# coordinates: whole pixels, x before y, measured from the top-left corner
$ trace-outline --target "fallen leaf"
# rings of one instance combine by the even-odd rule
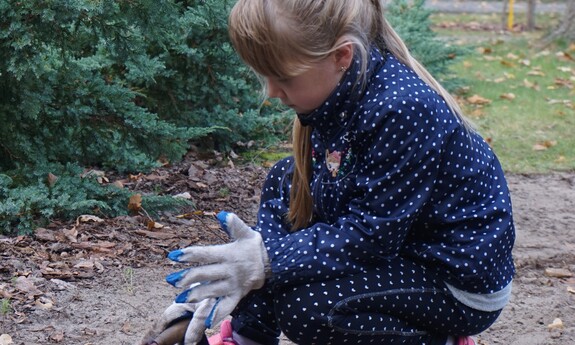
[[[82,215],[77,218],[77,223],[80,222],[86,223],[87,222],[93,222],[100,223],[104,221],[103,219],[93,215]]]
[[[471,111],[470,115],[477,118],[481,117],[485,115],[485,112],[481,109],[478,108]]]
[[[509,61],[505,60],[501,60],[500,63],[504,66],[512,68],[515,67],[515,64]]]
[[[524,79],[523,81],[523,85],[528,88],[533,88],[531,89],[539,90],[539,87],[537,83],[534,83],[528,80],[529,79]]]
[[[575,61],[575,57],[574,59],[569,53],[561,51],[563,52],[558,52],[556,55],[560,60],[565,61]]]
[[[61,232],[70,242],[74,243],[78,242],[77,237],[78,239],[78,231],[76,227],[75,226],[71,229],[62,229]]]
[[[51,173],[48,173],[47,180],[49,188],[50,187],[55,186],[53,185],[57,182],[58,178],[57,176]]]
[[[500,95],[500,98],[508,100],[514,100],[516,97],[516,95],[512,93],[507,93]]]
[[[152,231],[140,230],[136,230],[135,233],[139,235],[145,236],[153,239],[157,239],[162,240],[174,238],[176,237],[176,235],[171,233]]]
[[[490,104],[491,102],[491,100],[484,98],[478,95],[474,95],[468,98],[467,99],[468,102],[475,105],[481,105]]]
[[[549,268],[545,269],[545,275],[549,277],[560,278],[568,278],[573,276],[573,273],[566,269],[558,268]]]
[[[555,81],[554,81],[557,86],[561,87],[565,87],[569,89],[573,89],[574,85],[573,84],[570,80],[562,78],[556,78]]]
[[[536,69],[534,69],[527,73],[527,75],[532,76],[539,76],[544,77],[545,75],[545,73],[540,70]]]
[[[48,310],[52,308],[53,306],[54,305],[52,300],[46,297],[42,296],[36,300],[34,304],[40,309],[44,310]]]
[[[564,326],[562,320],[559,318],[555,318],[552,323],[548,325],[548,329],[552,330],[555,329],[562,329]]]
[[[135,194],[130,197],[128,205],[128,209],[133,212],[136,213],[140,211],[142,207],[141,202],[142,204],[142,198],[141,194]]]
[[[567,291],[570,293],[571,293],[575,294],[575,288],[571,287],[567,287]]]
[[[481,47],[477,48],[477,51],[482,54],[490,54],[492,53],[492,49],[489,47]]]
[[[148,230],[159,229],[164,228],[164,225],[160,223],[156,222],[151,219],[147,219],[145,223]]]

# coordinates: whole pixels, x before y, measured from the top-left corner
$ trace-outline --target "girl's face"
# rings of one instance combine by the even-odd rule
[[[291,78],[283,79],[272,77],[266,77],[268,97],[273,98],[277,98],[284,104],[295,110],[298,114],[306,114],[310,113],[321,105],[335,89],[343,74],[342,67],[346,69],[349,65],[351,60],[342,59],[340,52],[335,52],[326,58],[316,63],[308,70],[301,74]]]

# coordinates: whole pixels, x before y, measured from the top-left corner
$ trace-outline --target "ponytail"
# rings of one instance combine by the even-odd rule
[[[313,201],[310,188],[310,182],[312,171],[312,157],[311,138],[312,126],[302,126],[298,118],[295,118],[293,128],[293,146],[295,165],[294,174],[292,178],[292,183],[290,191],[290,204],[288,218],[292,225],[292,231],[305,227],[311,222],[313,215]]]

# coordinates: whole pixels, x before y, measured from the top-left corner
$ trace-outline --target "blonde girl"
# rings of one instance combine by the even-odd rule
[[[187,248],[171,252],[170,259],[191,264],[189,269],[169,275],[168,281],[178,287],[187,287],[164,314],[162,328],[181,316],[192,319],[184,337],[185,345],[207,341],[202,332],[231,314],[233,319],[222,322],[220,334],[210,338],[210,344],[276,344],[281,331],[296,344],[412,344],[416,345],[475,344],[470,336],[484,331],[496,320],[509,299],[514,271],[512,256],[514,233],[511,202],[502,169],[490,146],[467,125],[456,102],[411,54],[386,20],[381,0],[238,0],[229,18],[231,40],[240,57],[264,80],[268,97],[276,98],[294,110],[293,156],[282,160],[272,168],[263,186],[257,224],[251,229],[230,212],[218,216],[234,241],[226,245]]]

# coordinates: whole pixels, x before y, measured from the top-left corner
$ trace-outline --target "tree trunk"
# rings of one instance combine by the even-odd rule
[[[536,0],[529,0],[528,2],[527,17],[527,31],[531,31],[535,30],[535,16]]]
[[[575,0],[570,0],[567,4],[563,18],[559,26],[549,35],[544,39],[545,43],[549,43],[554,40],[559,39],[564,39],[567,43],[571,43],[575,42]]]

